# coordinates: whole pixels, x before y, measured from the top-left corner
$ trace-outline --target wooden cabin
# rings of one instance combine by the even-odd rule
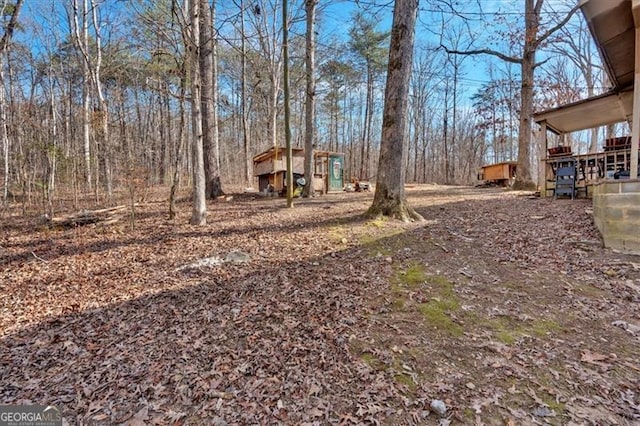
[[[254,174],[258,179],[258,189],[262,192],[270,191],[279,193],[283,192],[286,184],[286,149],[282,147],[275,147],[254,156],[253,161]],[[326,151],[314,151],[314,163],[313,190],[320,193],[341,192],[344,186],[344,154]],[[294,182],[304,176],[304,149],[298,148],[292,148]]]

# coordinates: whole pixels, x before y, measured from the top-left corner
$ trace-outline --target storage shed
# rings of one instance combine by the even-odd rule
[[[254,176],[258,177],[258,190],[265,191],[270,189],[274,192],[283,192],[286,181],[286,149],[282,147],[274,147],[253,157]],[[314,151],[314,164],[313,187],[315,192],[324,193],[342,191],[344,184],[344,154],[327,151]],[[292,148],[294,182],[299,178],[304,177],[304,148]]]
[[[516,161],[508,161],[482,166],[478,172],[478,180],[488,184],[494,183],[503,186],[510,186],[515,178],[516,174]]]

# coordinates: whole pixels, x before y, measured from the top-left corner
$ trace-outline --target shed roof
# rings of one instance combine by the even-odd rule
[[[259,162],[267,160],[276,155],[276,150],[279,157],[286,157],[286,147],[271,147],[271,148],[261,153],[254,156],[253,159],[254,162]],[[294,156],[299,153],[305,150],[301,148],[292,148],[292,153]]]

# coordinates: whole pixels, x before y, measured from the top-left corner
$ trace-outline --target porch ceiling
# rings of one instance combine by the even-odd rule
[[[633,85],[634,71],[635,32],[634,19],[632,11],[632,0],[580,0],[580,6],[600,53],[615,90],[623,90]]]
[[[613,87],[607,93],[538,113],[534,115],[534,121],[539,123],[546,121],[549,129],[557,133],[567,133],[625,121],[631,122],[633,110],[635,31],[633,7],[639,0],[580,0],[580,6],[602,58]]]
[[[556,133],[568,133],[621,122],[626,120],[631,121],[633,98],[633,91],[629,90],[620,93],[616,92],[610,92],[597,96],[541,112],[534,115],[534,121],[538,123],[546,121],[548,128]]]

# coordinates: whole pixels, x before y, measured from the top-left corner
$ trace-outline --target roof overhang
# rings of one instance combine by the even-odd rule
[[[626,120],[630,122],[633,109],[633,89],[620,92],[610,92],[597,96],[537,113],[533,117],[535,122],[539,123],[546,122],[547,128],[556,133],[568,133],[621,122]]]
[[[638,0],[581,0],[579,5],[595,41],[614,89],[620,91],[632,86],[634,78],[635,27],[633,9],[637,9]]]
[[[640,26],[640,0],[580,0],[580,7],[600,54],[613,87],[611,91],[604,94],[537,113],[533,118],[538,123],[546,122],[547,128],[556,133],[568,133],[626,121],[631,122],[633,110],[633,94],[635,58],[635,31],[636,23]]]

